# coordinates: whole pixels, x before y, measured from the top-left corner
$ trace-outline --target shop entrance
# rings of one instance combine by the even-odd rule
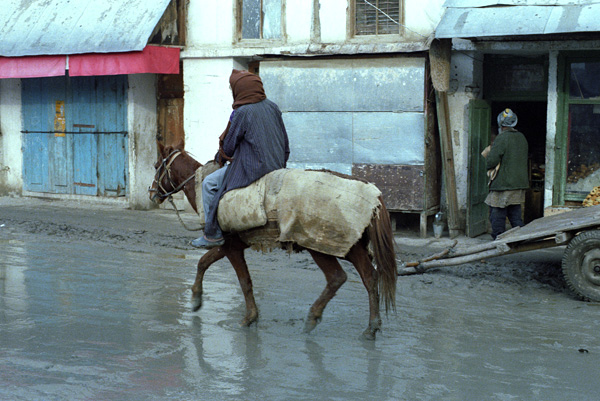
[[[524,222],[527,223],[535,219],[543,216],[543,208],[545,169],[546,132],[547,110],[547,103],[534,101],[504,101],[500,102],[491,102],[492,127],[493,133],[497,133],[497,117],[500,112],[506,108],[510,108],[518,116],[518,123],[515,128],[524,134],[527,140],[529,148],[529,170],[530,188],[527,192],[524,210]]]
[[[480,152],[491,142],[492,135],[496,135],[498,131],[496,116],[507,107],[515,112],[519,119],[516,128],[524,134],[528,142],[529,158],[528,168],[529,172],[530,186],[526,194],[526,200],[523,210],[523,218],[526,223],[543,216],[544,185],[545,173],[546,121],[547,102],[535,101],[498,101],[489,103],[483,100],[471,100],[470,106],[468,201],[467,210],[466,235],[473,237],[488,231],[489,219],[489,208],[484,202],[489,190],[485,167],[485,161]]]

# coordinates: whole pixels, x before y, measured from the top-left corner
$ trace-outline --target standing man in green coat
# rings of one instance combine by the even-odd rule
[[[490,220],[492,228],[492,237],[494,241],[498,235],[504,232],[507,216],[512,227],[524,225],[521,215],[521,205],[525,200],[526,191],[529,187],[528,162],[528,144],[525,136],[514,128],[518,120],[516,114],[511,110],[507,108],[497,116],[499,133],[488,152],[484,151],[484,157],[486,157],[486,169],[496,171],[495,176],[492,174],[489,193],[485,201],[490,207]]]

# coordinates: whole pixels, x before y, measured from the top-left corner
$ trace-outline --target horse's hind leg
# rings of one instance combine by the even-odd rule
[[[368,327],[362,334],[369,339],[375,339],[377,330],[379,332],[381,325],[381,320],[379,310],[379,298],[377,272],[374,268],[366,247],[359,242],[353,246],[345,258],[354,265],[358,272],[368,293],[370,314],[369,323]]]
[[[203,278],[206,271],[213,263],[226,256],[221,247],[210,249],[206,254],[204,254],[201,258],[198,263],[196,276],[195,281],[192,287],[192,295],[191,302],[193,311],[196,311],[200,309],[202,305],[202,294],[203,290],[202,288]]]
[[[258,319],[258,311],[253,293],[253,286],[244,255],[244,251],[247,247],[240,239],[234,237],[231,241],[225,244],[226,250],[226,255],[235,270],[237,276],[245,299],[246,309],[246,317],[239,323],[243,326],[249,326]]]
[[[327,284],[321,295],[318,298],[311,307],[305,324],[305,332],[311,332],[321,320],[323,311],[328,303],[333,297],[338,289],[343,285],[347,278],[346,274],[341,267],[336,257],[318,252],[310,250],[309,251],[315,262],[323,272],[327,280]]]

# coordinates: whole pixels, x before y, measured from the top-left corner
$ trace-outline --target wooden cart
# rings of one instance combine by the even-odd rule
[[[399,275],[407,275],[421,273],[433,268],[456,265],[499,256],[552,247],[566,245],[562,260],[562,269],[566,282],[572,290],[585,300],[600,302],[600,205],[582,208],[555,215],[539,218],[524,226],[515,228],[500,235],[496,240],[462,250],[455,250],[456,242],[449,248],[437,254],[416,262],[410,262],[399,268]]]

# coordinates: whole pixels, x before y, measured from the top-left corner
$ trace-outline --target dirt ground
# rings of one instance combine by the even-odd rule
[[[204,253],[188,245],[196,235],[185,230],[171,210],[133,211],[119,204],[105,205],[40,199],[0,197],[0,400],[118,399],[141,400],[235,399],[320,400],[467,400],[595,400],[600,389],[596,374],[600,353],[598,303],[580,302],[566,287],[559,268],[563,249],[558,247],[434,270],[422,275],[399,277],[397,293],[398,312],[384,317],[382,330],[374,343],[360,339],[360,333],[366,328],[368,315],[366,292],[351,264],[342,263],[350,278],[330,303],[318,328],[308,335],[302,332],[304,316],[326,283],[307,253],[289,255],[280,250],[268,254],[246,251],[261,317],[257,325],[243,329],[236,324],[243,316],[244,304],[235,275],[226,260],[216,263],[205,276],[205,303],[200,311],[191,313],[188,303],[197,260]],[[419,239],[416,230],[404,229],[396,233],[398,259],[406,263],[437,252],[450,244],[449,237]],[[489,241],[489,237],[473,238],[458,237],[460,247]],[[193,226],[194,216],[185,214],[184,221]]]

